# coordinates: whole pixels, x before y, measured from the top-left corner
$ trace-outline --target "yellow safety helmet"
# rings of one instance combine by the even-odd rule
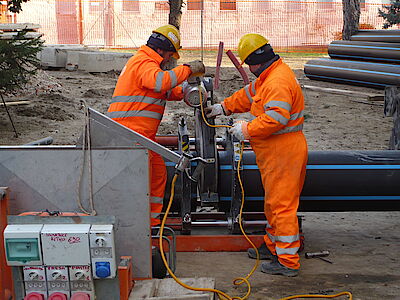
[[[265,45],[269,42],[266,38],[259,34],[255,34],[251,33],[243,36],[241,38],[239,42],[238,49],[238,53],[241,60],[243,64],[250,54]]]
[[[179,59],[180,57],[178,51],[181,47],[180,42],[181,40],[179,30],[174,26],[169,24],[159,27],[151,32],[156,33],[158,33],[164,36],[171,42],[174,47],[176,51],[173,56],[174,58]]]

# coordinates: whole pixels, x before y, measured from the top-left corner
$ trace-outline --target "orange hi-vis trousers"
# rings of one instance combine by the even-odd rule
[[[269,249],[272,253],[278,255],[279,262],[285,266],[294,269],[299,269],[300,265],[297,252],[300,246],[299,226],[298,225],[297,212],[300,194],[304,183],[307,160],[308,156],[306,139],[301,131],[298,132],[274,135],[269,136],[267,139],[252,139],[251,144],[256,156],[256,161],[260,171],[265,192],[264,207],[264,211],[267,221],[266,231],[267,233],[264,237],[265,242]]]
[[[163,201],[165,189],[167,178],[167,173],[165,163],[162,157],[158,154],[149,150],[150,189],[150,200],[151,222],[151,226],[156,226],[160,224],[160,219],[159,217],[161,213],[163,205]]]

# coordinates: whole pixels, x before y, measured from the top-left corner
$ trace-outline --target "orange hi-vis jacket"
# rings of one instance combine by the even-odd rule
[[[140,133],[149,138],[154,139],[165,110],[166,100],[179,100],[183,99],[182,88],[178,85],[188,78],[191,72],[189,67],[182,65],[168,71],[163,71],[160,66],[163,59],[159,54],[149,47],[144,44],[138,51],[127,63],[122,71],[117,83],[107,115],[114,120],[127,127]]]
[[[280,59],[266,69],[261,74],[256,80],[223,101],[223,105],[227,113],[236,113],[251,112],[256,118],[248,124],[247,130],[251,139],[256,138],[260,138],[264,139],[273,134],[279,134],[291,132],[302,131],[304,119],[303,115],[304,105],[304,100],[301,88],[292,70]]]
[[[300,244],[299,230],[297,216],[300,194],[304,183],[307,160],[307,143],[302,131],[304,119],[303,115],[304,101],[301,89],[292,70],[279,59],[262,72],[256,80],[223,101],[223,105],[227,113],[250,111],[256,118],[248,123],[246,135],[250,137],[250,142],[256,156],[256,160],[260,173],[265,192],[264,203],[264,212],[267,220],[266,233],[264,240],[268,248],[272,253],[277,255],[280,263],[289,268],[296,269],[300,268],[298,251]]]
[[[160,55],[148,46],[142,46],[134,56],[130,58],[119,77],[107,115],[117,122],[153,140],[154,140],[165,109],[166,100],[180,100],[183,98],[182,87],[178,86],[191,75],[191,69],[187,66],[179,66],[169,71],[163,71],[160,66],[163,59]],[[159,224],[159,217],[162,209],[167,175],[165,164],[161,156],[151,151],[149,152],[149,165],[151,226],[155,226]]]

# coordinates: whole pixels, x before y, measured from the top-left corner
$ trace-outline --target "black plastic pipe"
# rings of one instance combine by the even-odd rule
[[[300,211],[384,211],[393,210],[400,211],[400,151],[390,150],[386,151],[309,151],[305,184],[300,199]],[[243,157],[243,169],[241,173],[245,191],[245,211],[262,212],[264,205],[264,192],[259,171],[255,161],[255,155],[253,151],[245,151]],[[219,181],[218,185],[219,201],[218,205],[219,211],[229,212],[231,203],[231,183],[232,169],[228,152],[219,150]],[[167,163],[168,173],[168,180],[166,192],[170,190],[170,181],[173,175],[173,167],[171,163]],[[176,194],[175,211],[179,211],[179,195]],[[196,197],[195,188],[192,190],[194,201]]]
[[[331,58],[338,59],[364,60],[369,61],[374,61],[390,63],[400,64],[400,43],[390,43],[370,42],[348,41],[333,41],[328,47],[328,53]]]
[[[400,85],[400,65],[367,62],[343,60],[325,58],[309,60],[304,66],[304,72],[307,77],[314,80],[328,81],[347,84],[364,86],[383,89],[389,85]]]
[[[359,30],[358,34],[352,35],[350,39],[353,41],[360,41],[379,42],[400,43],[400,30]]]

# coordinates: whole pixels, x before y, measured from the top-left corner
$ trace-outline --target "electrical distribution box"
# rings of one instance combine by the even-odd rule
[[[92,261],[93,278],[97,279],[114,278],[116,275],[116,264],[115,251],[114,236],[113,225],[92,225],[90,232],[90,249]]]
[[[115,252],[114,229],[113,225],[69,224],[22,224],[20,225],[8,225],[4,233],[4,240],[8,265],[22,267],[25,299],[59,300],[96,299],[94,279],[110,279],[116,277],[117,269]]]
[[[4,241],[6,253],[6,258],[8,266],[14,266],[41,265],[42,263],[41,247],[40,242],[40,233],[43,226],[42,224],[22,224],[20,225],[8,225],[4,231]]]
[[[43,261],[44,265],[53,266],[73,266],[90,265],[89,236],[90,224],[45,224],[41,232],[41,237],[43,252]]]

